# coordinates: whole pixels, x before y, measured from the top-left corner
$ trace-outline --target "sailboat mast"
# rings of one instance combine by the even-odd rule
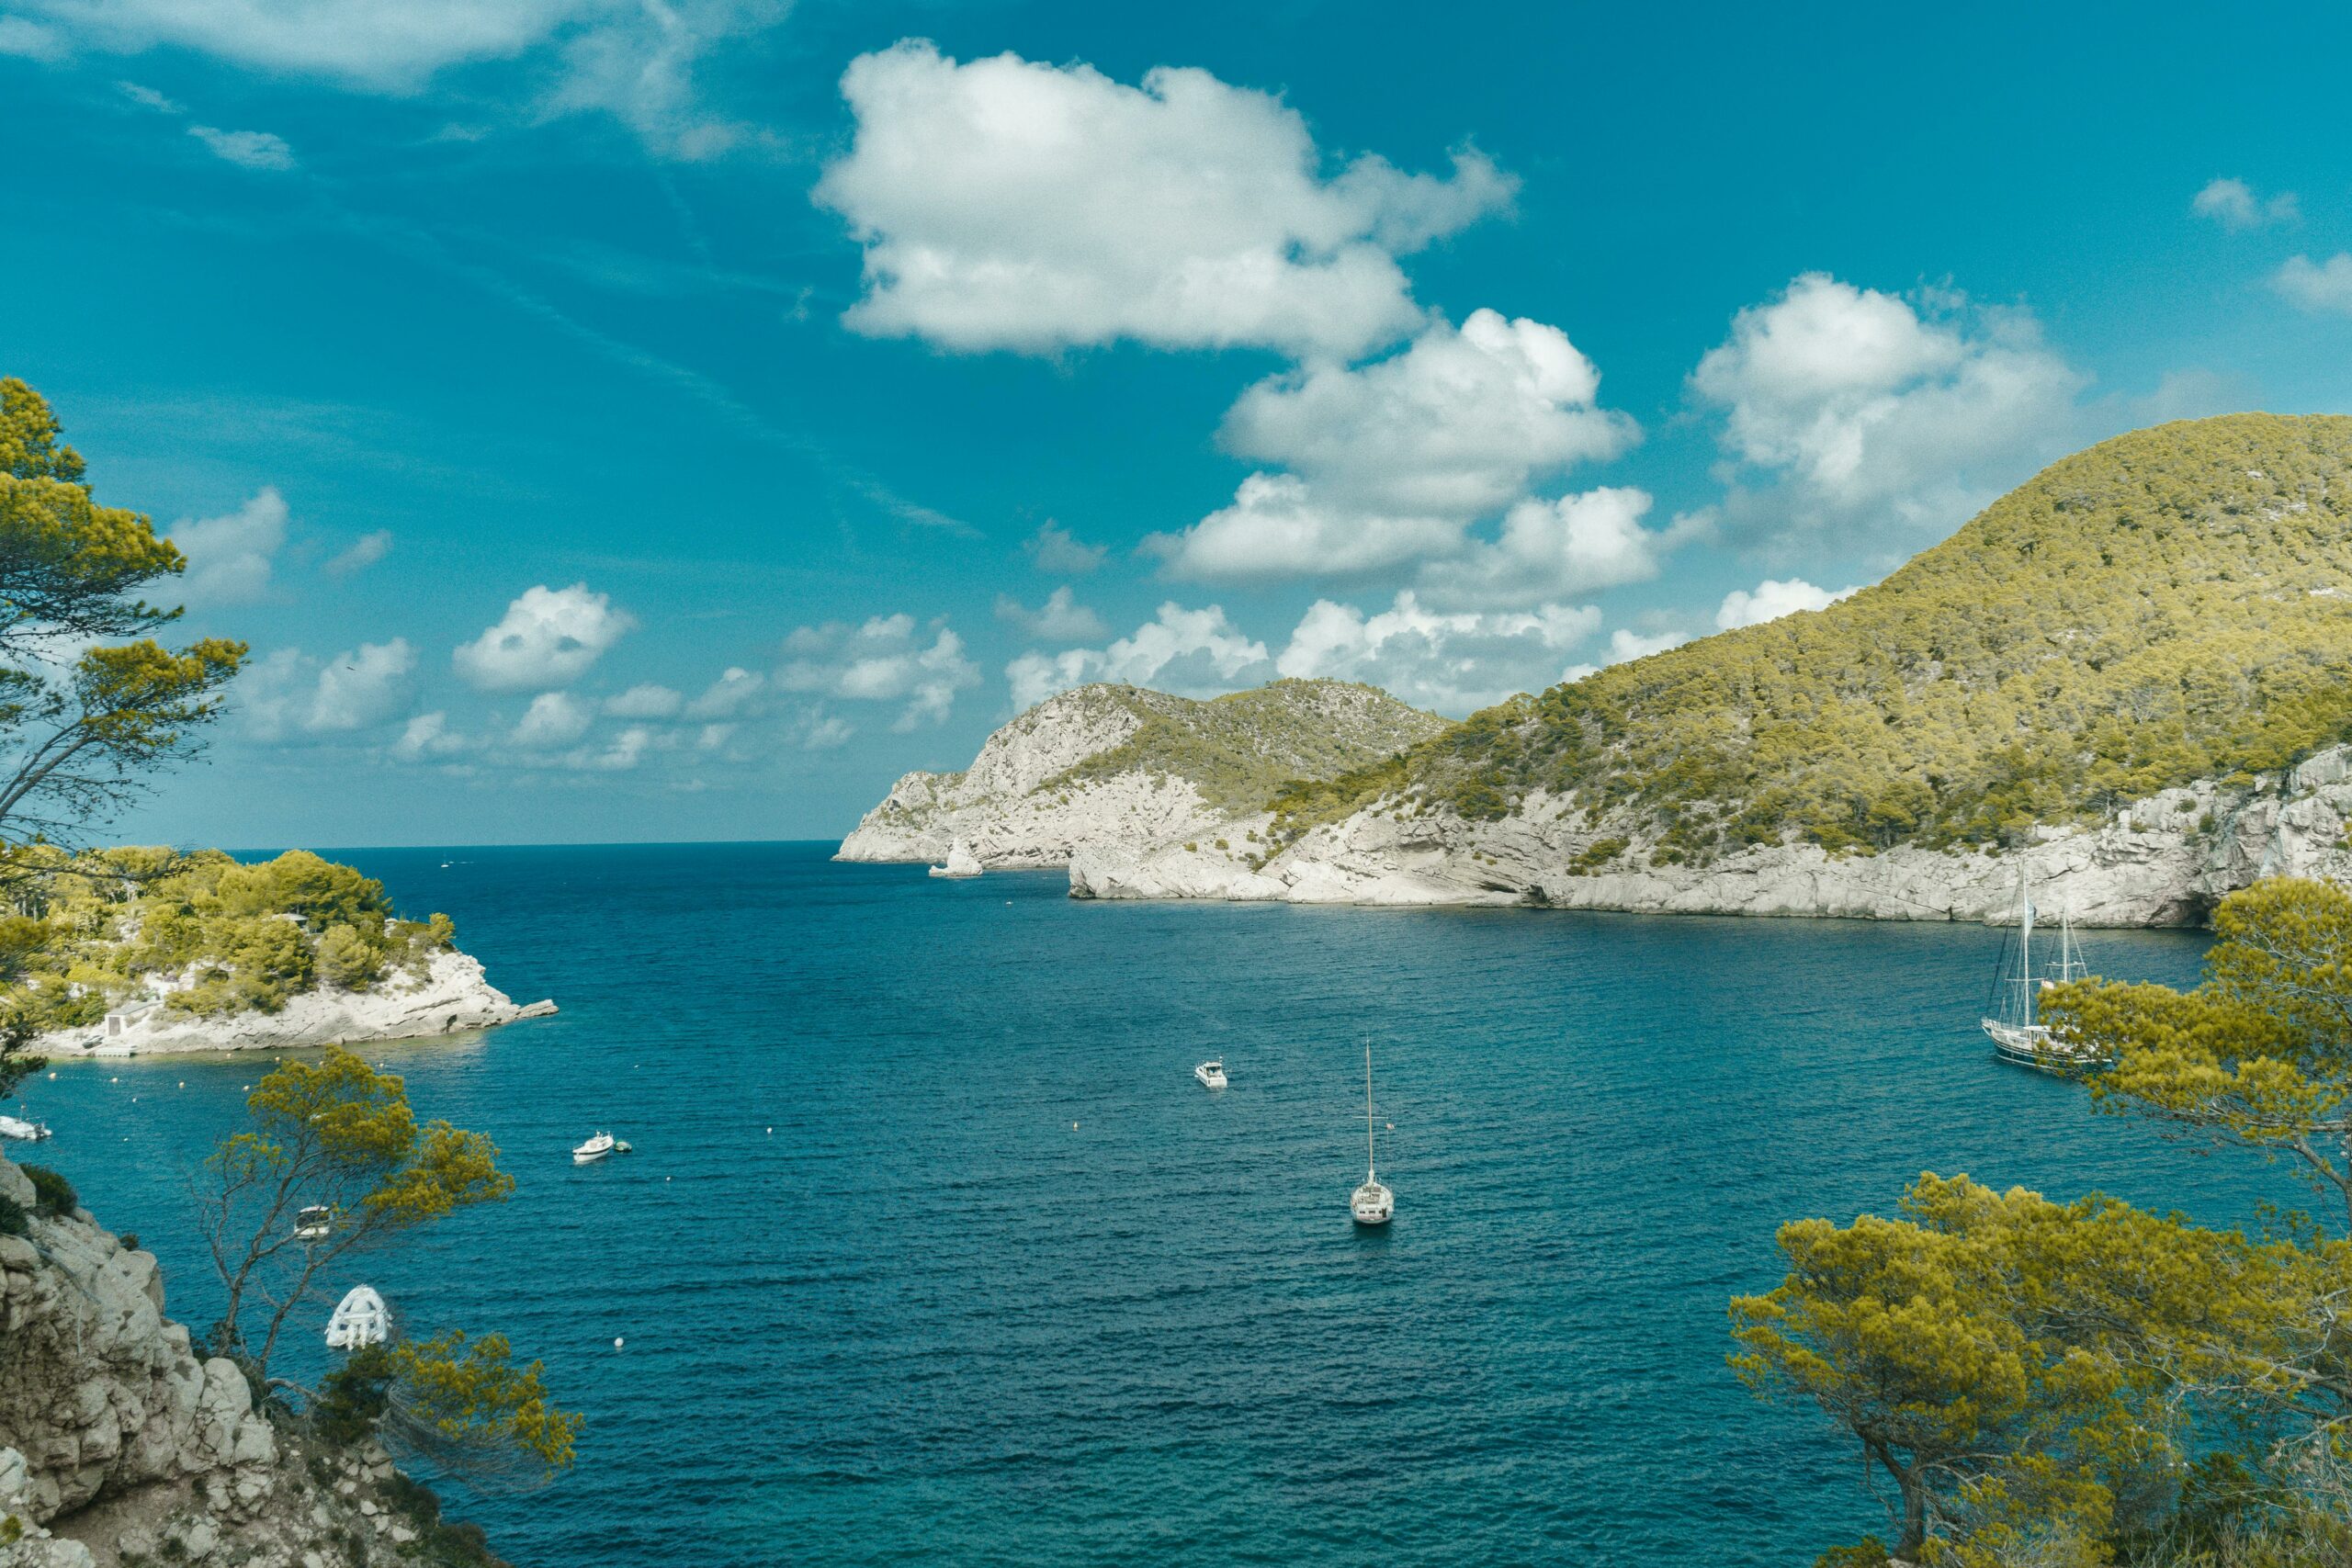
[[[2031,944],[2034,912],[2028,873],[2020,864],[2020,889],[2021,917],[2019,944],[2019,981],[2022,1014],[2021,1021],[2030,1026],[2035,1021],[2034,992],[2031,973]]]
[[[1371,1065],[1370,1048],[1367,1041],[1365,1048],[1366,1063],[1367,1145],[1368,1165],[1368,1181],[1373,1179],[1376,1165],[1374,1145],[1374,1110],[1372,1095]]]

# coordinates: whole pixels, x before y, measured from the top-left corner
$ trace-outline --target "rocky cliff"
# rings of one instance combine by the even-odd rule
[[[1403,704],[1371,687],[1333,681],[1285,681],[1224,698],[1197,701],[1129,686],[1091,685],[1063,693],[1019,716],[989,737],[971,766],[960,773],[909,773],[843,841],[837,859],[872,862],[938,861],[961,838],[988,867],[1064,866],[1082,845],[1146,846],[1240,837],[1236,822],[1258,815],[1285,780],[1329,778],[1385,757],[1448,728],[1447,721]]]
[[[2041,908],[2069,908],[2076,922],[2098,927],[2196,924],[2220,897],[2266,874],[2352,879],[2352,747],[2336,746],[2281,773],[2167,790],[2129,805],[2098,824],[2041,829],[2018,850],[1896,848],[1878,854],[1833,853],[1813,844],[1776,844],[1726,856],[1702,867],[1673,863],[1657,835],[1631,821],[1590,818],[1566,800],[1535,795],[1498,821],[1390,801],[1312,830],[1265,861],[1202,845],[1094,844],[1070,862],[1071,896],[1100,898],[1204,898],[1399,905],[1520,905],[1626,911],[1977,920],[2015,919],[2020,872],[2031,875]],[[1271,816],[1248,824],[1262,836],[1272,833]]]
[[[433,954],[421,972],[394,971],[366,991],[322,986],[293,995],[276,1011],[245,1010],[203,1018],[169,1008],[164,995],[143,999],[145,1003],[119,1006],[97,1024],[48,1032],[33,1042],[32,1052],[63,1061],[86,1056],[292,1047],[404,1039],[479,1030],[558,1011],[552,999],[520,1005],[488,983],[481,962],[461,951],[447,950]]]
[[[331,1568],[373,1561],[489,1563],[468,1531],[435,1520],[429,1495],[403,1481],[380,1448],[329,1452],[259,1411],[243,1371],[230,1359],[198,1358],[185,1325],[168,1320],[156,1258],[100,1228],[85,1210],[29,1217],[25,1236],[0,1234],[0,1563],[14,1568],[119,1568],[160,1560],[243,1568]],[[0,1158],[0,1196],[30,1213],[36,1191],[21,1169]]]

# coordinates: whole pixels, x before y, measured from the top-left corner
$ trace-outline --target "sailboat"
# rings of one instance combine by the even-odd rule
[[[2082,977],[2088,972],[2072,931],[2070,908],[2062,908],[2054,949],[2037,973],[2035,959],[2035,908],[2029,874],[2021,865],[2019,880],[2019,919],[2015,949],[2005,949],[2003,963],[1996,977],[1990,1014],[1980,1022],[2001,1059],[2044,1071],[2064,1073],[2104,1065],[2104,1059],[2094,1048],[2055,1038],[2038,1015],[2041,991]]]
[[[1370,1046],[1367,1041],[1365,1049],[1366,1067],[1367,1143],[1368,1166],[1366,1181],[1352,1191],[1350,1203],[1352,1217],[1358,1224],[1377,1225],[1387,1224],[1393,1215],[1394,1197],[1391,1190],[1377,1180],[1374,1149]]]

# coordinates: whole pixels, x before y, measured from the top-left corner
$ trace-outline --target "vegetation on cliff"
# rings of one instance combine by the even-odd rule
[[[2212,1229],[2095,1195],[2068,1203],[1924,1175],[1894,1217],[1797,1221],[1779,1234],[1791,1271],[1773,1292],[1734,1301],[1735,1367],[1759,1393],[1808,1399],[1854,1437],[1869,1473],[1890,1483],[1895,1553],[1907,1562],[1975,1568],[2106,1568],[2107,1564],[2302,1568],[2352,1561],[2352,897],[2329,884],[2275,878],[2220,905],[2205,983],[2193,992],[2085,981],[2054,990],[2045,1015],[2064,1038],[2100,1049],[2113,1065],[2089,1080],[2092,1101],[2109,1112],[2149,1117],[2188,1142],[2290,1156],[2325,1202],[2322,1217],[2270,1213],[2259,1233]],[[1874,1540],[1822,1559],[1856,1568],[1887,1559]]]
[[[163,848],[123,848],[67,855],[38,846],[17,856],[18,876],[4,890],[17,913],[0,920],[0,952],[17,955],[5,997],[18,1016],[42,1031],[94,1024],[125,998],[161,991],[163,1007],[195,1017],[218,1017],[243,1010],[277,1011],[293,996],[319,987],[363,992],[402,972],[420,973],[454,941],[454,927],[444,914],[417,922],[399,919],[380,882],[303,850],[245,865],[215,850],[183,854]]]
[[[1073,766],[1039,787],[1046,792],[1131,773],[1189,779],[1211,807],[1235,816],[1265,809],[1280,788],[1294,780],[1328,780],[1397,753],[1452,728],[1449,720],[1408,705],[1373,686],[1330,680],[1284,679],[1260,688],[1206,700],[1193,700],[1127,686],[1097,686],[1083,690],[1126,706],[1141,722],[1125,740]]]
[[[2352,735],[2352,417],[2245,414],[2170,424],[2115,438],[2053,465],[1879,584],[1831,607],[1715,636],[1485,710],[1396,760],[1382,760],[1333,781],[1290,785],[1274,801],[1285,836],[1387,797],[1492,820],[1540,788],[1655,840],[1664,859],[1702,861],[1747,844],[1803,840],[1838,851],[2000,843],[2193,780],[2274,770]]]

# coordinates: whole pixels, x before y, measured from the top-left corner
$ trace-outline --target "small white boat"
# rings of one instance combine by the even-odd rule
[[[325,1332],[325,1344],[331,1348],[348,1351],[384,1342],[389,1337],[390,1319],[389,1309],[379,1292],[365,1284],[356,1286],[343,1298],[331,1315]]]
[[[306,1240],[323,1239],[333,1233],[334,1210],[325,1206],[308,1206],[299,1211],[293,1233],[297,1238]]]
[[[587,1164],[603,1158],[614,1152],[617,1142],[609,1133],[598,1132],[571,1152],[574,1164]]]
[[[22,1141],[38,1141],[49,1138],[52,1134],[46,1124],[0,1114],[0,1137]]]
[[[2071,931],[2071,909],[2062,911],[2054,952],[2047,954],[2042,973],[2034,972],[2035,909],[2030,883],[2021,868],[2018,938],[2013,953],[2007,953],[1996,985],[1992,1013],[1979,1020],[1999,1059],[2046,1072],[2064,1074],[2086,1071],[2109,1065],[2106,1058],[2094,1047],[2057,1038],[2039,1018],[2040,995],[2056,985],[2083,978],[2088,972]]]
[[[1221,1089],[1227,1087],[1227,1080],[1221,1059],[1203,1062],[1194,1068],[1194,1077],[1205,1088],[1212,1089]]]
[[[982,864],[962,839],[956,839],[951,844],[944,864],[930,866],[929,874],[933,877],[949,878],[967,878],[979,876],[983,870]]]
[[[1374,1136],[1371,1071],[1371,1052],[1367,1042],[1366,1048],[1367,1128],[1368,1166],[1366,1181],[1352,1191],[1350,1202],[1351,1216],[1358,1224],[1380,1225],[1389,1223],[1394,1212],[1394,1193],[1377,1179],[1374,1141]]]

